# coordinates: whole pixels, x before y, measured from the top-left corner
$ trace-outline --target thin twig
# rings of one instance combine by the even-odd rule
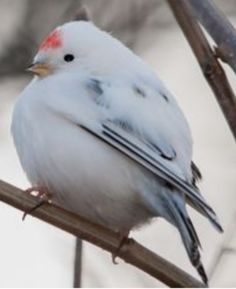
[[[193,7],[196,15],[199,20],[204,27],[214,40],[217,45],[217,52],[222,61],[227,62],[231,66],[236,74],[236,31],[223,12],[210,0],[198,1],[200,0],[189,0]]]
[[[82,256],[83,246],[82,241],[81,239],[77,237],[76,239],[75,252],[74,268],[73,285],[74,288],[81,288],[82,272]],[[89,12],[86,6],[82,5],[81,6],[77,11],[74,17],[73,16],[73,21],[91,21],[91,17]]]
[[[45,204],[45,205],[32,213],[32,215],[44,221],[78,237],[100,247],[101,248],[112,253],[116,253],[120,242],[119,234],[99,225],[91,223],[91,222],[77,215],[51,204]],[[126,262],[131,264],[164,283],[168,286],[175,287],[204,287],[203,283],[197,280],[179,268],[142,246],[132,239],[125,244],[118,253],[118,256]],[[27,194],[23,191],[7,183],[0,181],[0,200],[22,211],[26,211],[33,207],[37,202],[36,198]]]
[[[91,21],[91,17],[89,12],[86,6],[82,5],[77,11],[74,17],[73,18],[74,21]]]
[[[73,287],[76,288],[81,288],[82,276],[82,250],[83,246],[82,241],[80,238],[76,238],[75,248],[75,252],[74,269],[74,274]]]
[[[208,269],[208,276],[211,280],[218,268],[219,267],[217,266],[221,264],[220,262],[225,253],[230,252],[232,255],[234,249],[236,250],[236,248],[233,248],[231,246],[233,243],[233,239],[235,235],[236,229],[235,220],[236,222],[236,214],[234,214],[234,215],[226,231],[225,229],[225,233],[223,241],[222,240],[221,245],[218,249],[216,253],[214,256],[213,260],[211,260],[211,263]]]
[[[210,86],[213,91],[226,119],[233,134],[236,140],[236,99],[233,91],[228,81],[224,71],[219,62],[215,54],[211,48],[203,32],[194,17],[193,14],[192,8],[188,0],[167,0],[175,16],[187,39],[192,48],[193,51]]]

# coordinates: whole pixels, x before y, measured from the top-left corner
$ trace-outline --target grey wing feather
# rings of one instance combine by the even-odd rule
[[[218,221],[215,213],[212,208],[208,205],[198,190],[174,174],[165,166],[160,162],[154,152],[144,143],[131,134],[125,131],[110,121],[108,121],[102,125],[102,129],[100,131],[83,126],[81,127],[86,130],[98,138],[102,140],[128,157],[137,163],[146,168],[146,169],[167,182],[185,194],[191,205],[196,208],[199,212],[208,217],[212,224],[220,231],[223,231]]]
[[[156,133],[156,139],[158,139],[158,143],[150,138],[150,136],[145,135],[145,138],[140,136],[140,133],[137,133],[137,130],[132,126],[130,122],[118,119],[114,119],[109,122],[114,126],[112,127],[117,127],[139,139],[141,139],[144,144],[151,149],[154,153],[158,153],[159,155],[165,159],[170,160],[171,160],[175,159],[176,155],[176,153],[172,146],[166,141],[164,140],[164,136],[162,135],[158,135],[158,133]]]
[[[192,180],[192,184],[196,187],[197,182],[201,180],[202,178],[202,177],[201,173],[199,169],[193,161],[191,163],[192,176],[193,176]]]

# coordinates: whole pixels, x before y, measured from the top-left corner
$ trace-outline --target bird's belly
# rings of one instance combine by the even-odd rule
[[[33,143],[32,138],[22,141],[25,147],[19,155],[22,160],[22,164],[29,178],[34,185],[45,186],[52,192],[54,200],[62,206],[86,217],[93,221],[103,224],[117,230],[128,230],[145,222],[150,218],[150,214],[141,202],[138,192],[139,188],[138,184],[143,176],[142,171],[129,160],[93,136],[84,131],[80,128],[64,121],[57,120],[50,120],[50,126],[41,124],[41,128],[35,128],[34,132]]]

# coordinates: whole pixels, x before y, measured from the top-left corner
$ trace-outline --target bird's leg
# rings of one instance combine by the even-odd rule
[[[34,211],[46,203],[50,203],[52,198],[52,194],[48,192],[48,191],[46,188],[42,187],[32,187],[25,190],[25,193],[32,195],[37,197],[38,199],[39,200],[37,204],[28,210],[25,211],[23,215],[22,220],[24,220],[27,215],[32,213]]]
[[[118,256],[120,251],[124,245],[128,244],[131,240],[129,237],[129,231],[127,230],[125,231],[119,231],[119,244],[114,253],[112,253],[112,260],[113,264],[119,264],[116,261],[117,256]]]

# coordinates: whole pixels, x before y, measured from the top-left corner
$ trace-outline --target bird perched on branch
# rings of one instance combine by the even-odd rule
[[[32,185],[28,192],[36,190],[41,198],[48,198],[64,207],[85,217],[119,232],[123,237],[128,236],[129,231],[146,223],[156,217],[162,217],[178,229],[190,260],[206,284],[207,277],[202,264],[199,251],[200,244],[199,239],[186,209],[186,203],[194,208],[208,219],[218,231],[222,230],[215,213],[205,200],[196,186],[196,181],[201,176],[196,166],[192,161],[192,142],[190,130],[183,114],[174,98],[149,66],[119,41],[90,22],[84,21],[77,21],[68,23],[55,29],[43,42],[29,69],[36,76],[21,94],[15,106],[12,124],[12,132],[16,148],[22,165]]]

